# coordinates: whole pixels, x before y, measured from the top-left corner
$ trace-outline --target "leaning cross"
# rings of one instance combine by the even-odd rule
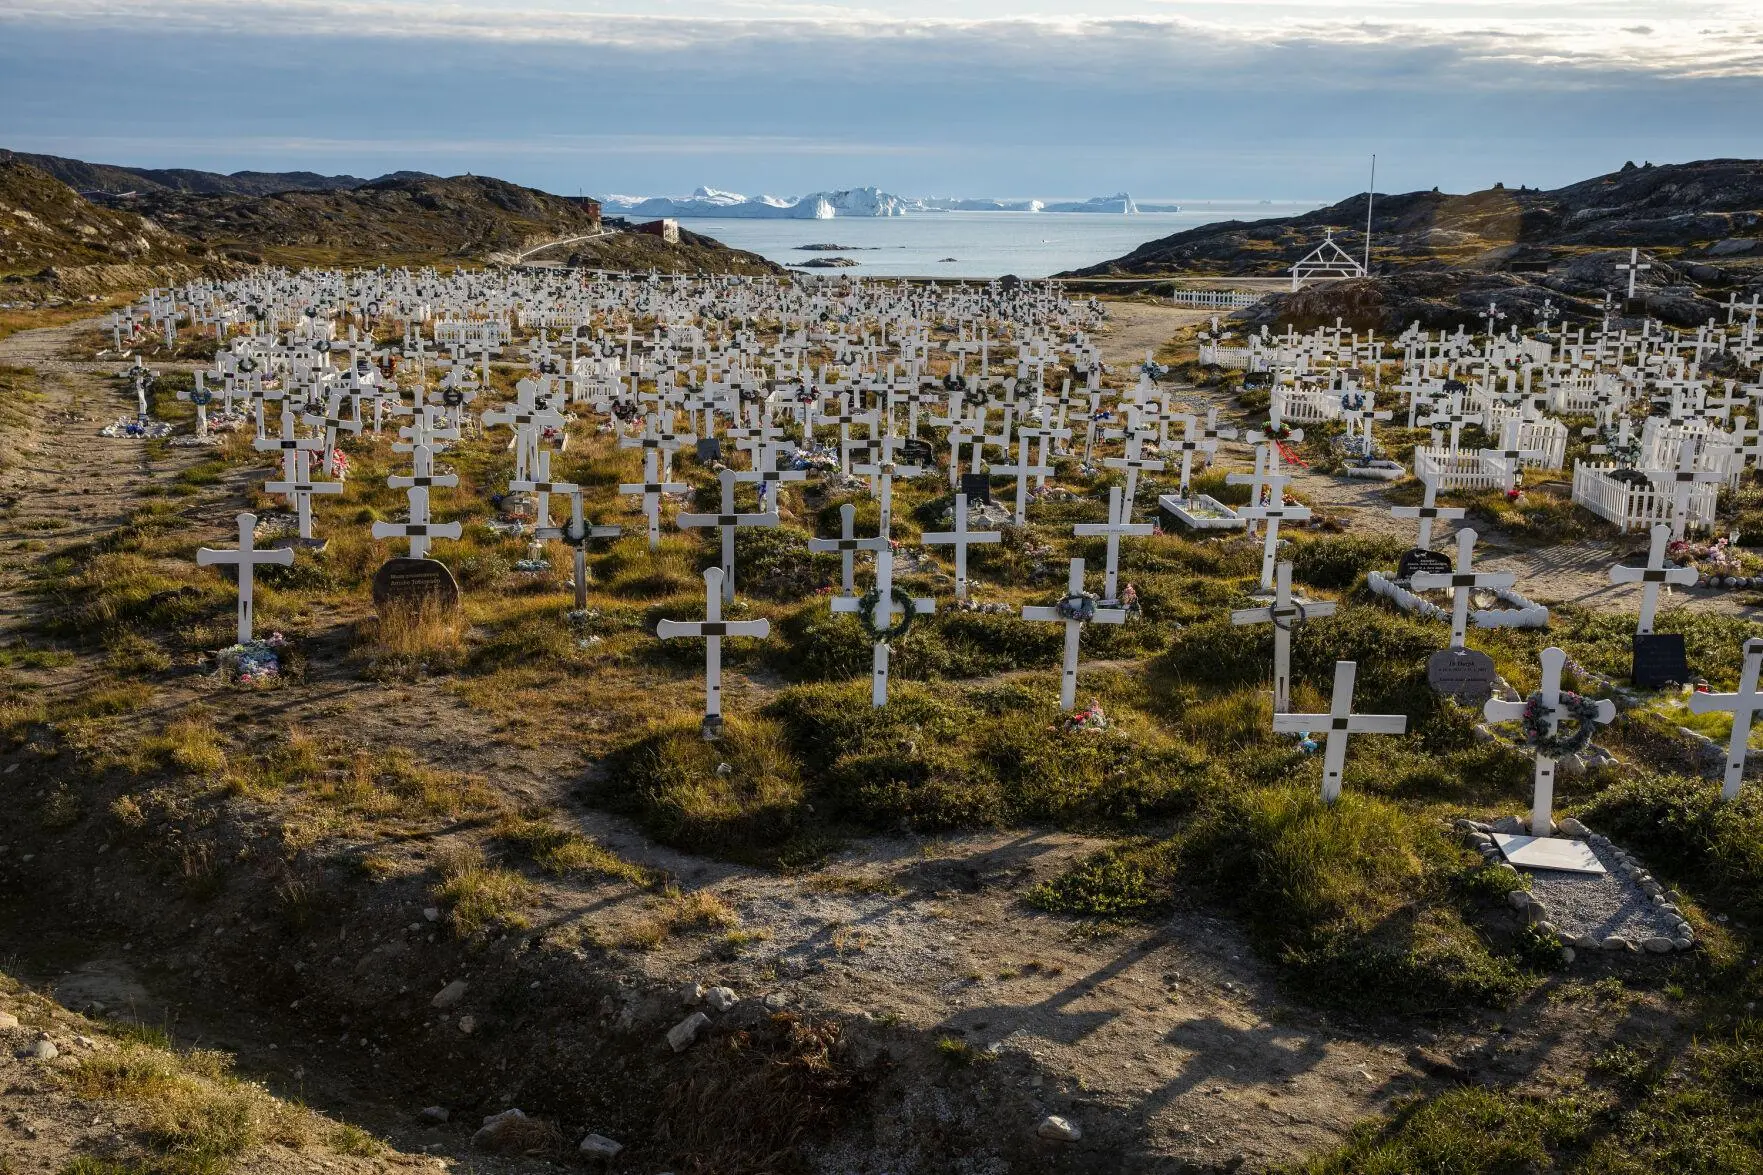
[[[1730,694],[1696,693],[1691,695],[1688,706],[1691,711],[1698,714],[1721,710],[1733,712],[1733,721],[1722,791],[1723,800],[1732,800],[1738,797],[1747,761],[1750,732],[1755,714],[1763,708],[1763,697],[1757,690],[1760,669],[1763,665],[1763,639],[1751,638],[1744,646],[1744,660],[1737,692]]]
[[[248,645],[252,639],[254,584],[254,568],[258,563],[291,566],[295,553],[289,548],[261,550],[254,547],[255,515],[247,512],[237,516],[239,543],[238,550],[199,548],[196,554],[197,565],[235,564],[238,570],[237,642]]]
[[[1323,767],[1322,797],[1325,803],[1333,804],[1340,796],[1348,738],[1351,733],[1401,734],[1406,731],[1406,715],[1357,715],[1352,713],[1352,699],[1356,675],[1356,662],[1337,660],[1329,713],[1323,714],[1274,714],[1273,731],[1288,733],[1305,733],[1320,727],[1324,732],[1325,745]]]
[[[1561,704],[1561,674],[1566,662],[1566,653],[1558,647],[1549,647],[1541,653],[1540,707],[1549,733],[1553,735],[1561,719],[1568,716]],[[1534,787],[1530,829],[1533,836],[1549,836],[1552,830],[1552,807],[1555,761],[1539,753],[1535,757]],[[1491,722],[1521,720],[1529,704],[1524,701],[1509,702],[1494,698],[1484,703],[1484,716]],[[1596,702],[1595,721],[1603,725],[1613,721],[1616,711],[1614,704],[1606,699]]]
[[[1698,571],[1692,567],[1665,567],[1665,555],[1671,528],[1662,522],[1652,527],[1648,561],[1644,568],[1617,566],[1611,568],[1610,579],[1613,584],[1639,582],[1644,585],[1642,601],[1636,631],[1637,635],[1651,634],[1654,630],[1653,626],[1660,588],[1665,584],[1692,585],[1698,580]]]
[[[1312,602],[1293,599],[1291,591],[1292,563],[1286,560],[1277,565],[1275,599],[1266,607],[1232,611],[1231,624],[1238,626],[1270,622],[1274,628],[1274,667],[1273,708],[1275,713],[1285,713],[1290,707],[1290,682],[1291,636],[1295,625],[1311,618],[1333,615],[1337,605],[1331,601]]]
[[[1095,602],[1084,595],[1084,560],[1074,557],[1070,562],[1067,597],[1058,605],[1050,607],[1022,606],[1021,615],[1025,620],[1064,623],[1065,629],[1060,705],[1061,711],[1071,711],[1075,706],[1080,636],[1086,618],[1101,623],[1118,624],[1125,622],[1125,610],[1094,607]],[[1083,615],[1084,604],[1090,605],[1088,618]]]
[[[1465,648],[1471,587],[1506,588],[1515,585],[1516,575],[1511,572],[1474,572],[1472,566],[1474,545],[1478,537],[1476,530],[1464,528],[1458,532],[1458,556],[1455,570],[1451,573],[1417,572],[1410,581],[1414,590],[1451,589],[1453,597],[1451,648]]]
[[[706,589],[706,618],[703,622],[659,621],[657,631],[658,638],[700,637],[706,639],[706,698],[702,732],[705,739],[710,740],[719,737],[723,724],[721,706],[721,658],[723,637],[768,637],[770,625],[767,619],[730,622],[721,619],[723,573],[720,567],[711,567],[703,573]]]

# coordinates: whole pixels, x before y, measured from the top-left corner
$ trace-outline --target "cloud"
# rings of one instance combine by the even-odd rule
[[[1045,59],[1073,50],[1086,59],[1172,55],[1182,61],[1233,58],[1257,60],[1318,47],[1371,50],[1396,59],[1436,52],[1467,65],[1490,63],[1569,71],[1608,71],[1684,77],[1763,76],[1763,23],[1753,5],[1724,0],[1694,6],[1675,0],[1524,4],[1514,0],[1476,0],[1447,6],[1401,0],[1345,6],[1303,1],[1099,0],[1082,17],[1029,3],[1007,7],[998,0],[906,0],[872,8],[822,3],[761,4],[754,0],[610,0],[592,12],[564,3],[433,4],[416,0],[280,0],[272,5],[220,0],[10,0],[0,12],[0,23],[46,28],[181,31],[211,35],[462,41],[491,45],[574,46],[601,52],[736,54],[785,46],[813,45],[821,53],[890,47],[966,61]],[[1652,24],[1630,24],[1640,14]]]

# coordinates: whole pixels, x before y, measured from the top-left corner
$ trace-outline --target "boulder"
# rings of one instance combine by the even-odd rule
[[[667,1043],[674,1052],[683,1052],[695,1042],[700,1031],[710,1023],[709,1018],[702,1012],[693,1012],[690,1016],[670,1029],[666,1037]]]
[[[1036,1131],[1038,1137],[1047,1140],[1065,1142],[1075,1142],[1082,1138],[1081,1128],[1076,1124],[1059,1115],[1049,1115],[1040,1122]]]
[[[438,1010],[446,1010],[458,1005],[464,998],[469,988],[468,983],[461,979],[455,979],[444,986],[431,1000],[431,1007]]]
[[[621,1144],[600,1134],[588,1134],[581,1142],[578,1149],[582,1155],[603,1160],[609,1160],[617,1156],[624,1148]]]

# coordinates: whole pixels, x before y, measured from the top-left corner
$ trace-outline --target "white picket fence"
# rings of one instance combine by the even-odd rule
[[[1263,295],[1240,291],[1207,289],[1195,290],[1177,288],[1172,292],[1172,305],[1209,308],[1239,309],[1254,305],[1262,299]]]
[[[1478,452],[1460,450],[1454,453],[1443,447],[1417,447],[1414,452],[1414,475],[1423,482],[1435,481],[1439,489],[1470,490],[1504,489],[1506,485],[1505,461],[1482,458]]]
[[[1609,476],[1618,466],[1611,464],[1595,464],[1576,461],[1572,491],[1573,500],[1593,513],[1617,525],[1624,531],[1644,531],[1659,523],[1671,523],[1673,516],[1673,494],[1667,483],[1650,478],[1646,484],[1637,484]],[[1688,499],[1687,527],[1694,529],[1707,529],[1713,526],[1717,497],[1717,486],[1709,482],[1695,485]]]
[[[1317,423],[1338,418],[1341,414],[1340,393],[1316,388],[1277,387],[1273,393],[1279,404],[1279,419],[1283,422],[1298,424]]]
[[[1199,360],[1202,365],[1216,366],[1237,369],[1247,369],[1250,364],[1251,351],[1247,347],[1227,347],[1214,344],[1202,344],[1199,350]]]

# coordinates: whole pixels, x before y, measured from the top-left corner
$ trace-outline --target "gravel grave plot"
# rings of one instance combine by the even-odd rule
[[[1554,934],[1567,947],[1622,951],[1641,950],[1658,953],[1693,949],[1695,935],[1679,909],[1675,892],[1666,892],[1638,860],[1611,842],[1572,819],[1561,822],[1560,831],[1583,840],[1608,872],[1592,874],[1514,866],[1504,860],[1491,835],[1496,831],[1520,834],[1527,831],[1517,817],[1509,817],[1492,825],[1469,821],[1460,821],[1460,828],[1480,850],[1488,866],[1521,872],[1529,879],[1530,889],[1511,892],[1510,901],[1541,931]]]
[[[1693,947],[1693,934],[1676,906],[1635,860],[1600,835],[1591,835],[1587,843],[1609,872],[1599,875],[1535,869],[1521,870],[1530,878],[1529,906],[1539,927],[1548,926],[1569,946],[1620,950],[1641,949],[1661,953]]]

